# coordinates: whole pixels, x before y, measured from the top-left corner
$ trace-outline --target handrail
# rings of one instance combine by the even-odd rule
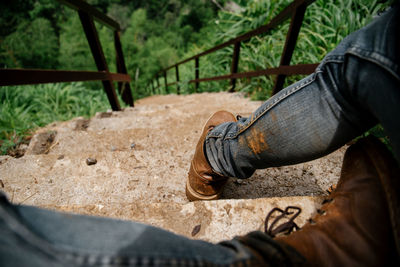
[[[79,0],[56,0],[68,6],[73,9],[77,10],[78,11],[82,11],[91,15],[100,23],[101,23],[106,26],[107,26],[113,30],[120,31],[120,27],[119,23],[112,19],[95,8],[89,4],[83,1]]]
[[[163,69],[156,74],[155,78],[158,83],[158,78],[161,73],[164,75],[166,92],[168,92],[168,86],[177,85],[177,93],[180,94],[179,83],[179,65],[186,63],[192,60],[195,60],[195,79],[190,80],[189,83],[195,83],[196,93],[200,82],[231,79],[231,85],[230,92],[234,91],[236,83],[236,79],[261,76],[266,75],[278,75],[273,91],[274,94],[281,90],[286,76],[300,74],[309,74],[314,71],[318,64],[308,64],[290,65],[290,62],[305,13],[307,7],[316,0],[295,0],[290,4],[267,24],[250,31],[216,46]],[[255,36],[268,33],[268,32],[281,24],[291,17],[291,24],[286,39],[279,67],[263,70],[259,70],[247,72],[237,73],[240,53],[240,43],[246,41]],[[232,58],[231,73],[225,75],[203,78],[199,78],[199,58],[231,45],[234,45]],[[175,67],[176,77],[176,82],[171,83],[167,83],[167,71]],[[151,84],[153,91],[161,86],[154,87],[153,81]]]
[[[91,71],[73,71],[55,70],[21,69],[2,69],[0,72],[0,86],[21,85],[33,84],[50,83],[66,82],[85,81],[94,81],[99,80],[103,81],[110,80],[122,82],[130,82],[130,76],[126,74],[116,73],[111,73],[103,71],[99,72]]]
[[[76,10],[77,10],[83,28],[96,64],[98,71],[51,70],[35,69],[0,69],[0,86],[15,85],[37,84],[42,83],[51,83],[81,81],[102,81],[103,86],[111,106],[113,110],[121,110],[114,86],[113,81],[118,81],[118,90],[124,102],[130,106],[134,106],[134,101],[129,83],[131,79],[127,72],[126,66],[124,60],[120,38],[120,27],[118,23],[92,6],[81,0],[57,0],[60,2]],[[117,73],[111,73],[109,70],[93,19],[95,19],[100,23],[112,29],[114,34],[114,43],[116,54],[116,59]]]
[[[254,30],[250,31],[216,46],[207,50],[196,55],[181,61],[164,69],[167,70],[179,65],[180,65],[189,61],[211,53],[226,47],[235,43],[245,41],[255,36],[265,33],[287,20],[290,16],[300,5],[305,4],[310,5],[308,4],[316,0],[298,0],[293,2],[288,6],[279,14],[271,20],[269,24],[261,26]]]

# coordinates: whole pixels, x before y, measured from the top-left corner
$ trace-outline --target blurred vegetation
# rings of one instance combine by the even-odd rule
[[[1,104],[0,107],[0,145],[1,153],[5,154],[7,150],[24,141],[29,138],[35,128],[44,126],[53,121],[64,121],[79,116],[84,116],[88,117],[93,116],[96,112],[105,110],[109,107],[106,95],[93,90],[86,89],[82,83],[60,84],[46,84],[34,86],[32,85],[25,86],[5,87],[1,88],[0,93]]]
[[[152,94],[149,85],[158,71],[183,59],[189,57],[262,25],[268,22],[292,1],[287,0],[153,0],[88,0],[88,2],[120,23],[121,27],[121,39],[128,72],[132,78],[131,85],[135,100]],[[53,0],[14,0],[1,2],[0,29],[0,68],[32,68],[82,70],[97,70],[82,28],[77,12]],[[45,125],[56,120],[67,120],[76,116],[91,116],[96,112],[108,109],[109,105],[100,82],[53,84],[33,86],[0,87],[0,146],[2,154],[19,143],[36,127]],[[308,8],[291,64],[318,62],[347,35],[367,24],[377,13],[388,5],[377,0],[318,0]],[[289,25],[289,20],[268,35],[255,37],[241,44],[239,71],[249,71],[278,66],[286,35]],[[200,77],[209,77],[229,73],[233,47],[228,47],[200,59]],[[275,77],[260,77],[238,80],[236,88],[253,99],[267,99],[270,95]],[[103,50],[111,71],[116,72],[113,35],[110,29],[96,23]],[[180,86],[182,94],[194,93],[194,85],[187,82],[194,78],[194,62],[192,61],[180,66]],[[200,83],[200,91],[224,91],[229,89],[229,81]],[[168,82],[175,82],[175,69],[167,72]],[[287,78],[286,85],[303,77],[297,76]],[[165,93],[165,89],[161,86],[157,93]],[[168,91],[175,92],[176,86],[171,86]],[[160,84],[164,84],[164,80],[160,77]]]

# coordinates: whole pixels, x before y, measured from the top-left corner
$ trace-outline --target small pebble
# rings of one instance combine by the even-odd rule
[[[246,184],[246,182],[240,179],[236,179],[235,178],[234,183],[238,185],[242,185]]]
[[[132,143],[130,146],[131,149],[134,149],[136,145],[134,144],[136,143]]]
[[[21,144],[19,147],[19,149],[23,150],[27,150],[28,149],[28,145],[26,144]]]
[[[86,162],[88,166],[89,165],[93,165],[97,163],[97,160],[93,158],[87,158]]]
[[[198,234],[200,232],[201,228],[201,224],[197,225],[193,228],[191,235],[194,236]]]
[[[64,159],[64,155],[60,155],[57,159],[59,160]]]
[[[116,149],[116,147],[112,146],[111,147],[111,151],[113,151],[113,153]]]

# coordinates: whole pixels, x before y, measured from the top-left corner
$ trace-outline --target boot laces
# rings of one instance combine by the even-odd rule
[[[266,217],[265,222],[265,233],[266,233],[272,237],[275,237],[278,233],[283,233],[287,235],[291,233],[295,228],[296,231],[300,229],[294,221],[299,215],[301,212],[301,208],[299,207],[293,206],[289,206],[284,210],[283,210],[279,208],[275,208],[270,211]],[[275,227],[276,224],[287,216],[290,216],[288,215],[292,215],[288,220]],[[278,212],[280,213],[272,222],[269,227],[269,222],[272,218],[272,214],[276,213],[274,212]]]
[[[294,206],[289,206],[284,210],[279,208],[275,208],[270,211],[266,217],[265,222],[265,233],[273,237],[280,233],[284,233],[285,235],[289,235],[295,229],[297,232],[300,228],[294,221],[299,215],[301,212],[301,208]],[[272,222],[269,227],[269,222],[272,218],[272,214],[276,212],[282,213],[276,217]],[[292,215],[288,220],[275,227],[278,222],[283,219],[288,215]],[[322,204],[324,205],[333,201],[333,198],[328,198],[323,200]],[[325,215],[326,211],[321,209],[317,209],[317,213],[321,215]],[[316,222],[312,217],[307,220],[310,224],[315,224]],[[294,210],[296,211],[289,211]]]

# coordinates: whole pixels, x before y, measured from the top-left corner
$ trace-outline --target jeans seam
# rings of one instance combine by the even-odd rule
[[[270,104],[265,106],[263,110],[260,111],[258,115],[251,119],[248,123],[244,125],[239,127],[238,131],[236,133],[227,135],[225,139],[233,139],[235,138],[244,131],[252,125],[261,117],[272,108],[278,104],[289,96],[300,90],[314,81],[315,81],[316,77],[317,74],[322,72],[323,71],[318,68],[314,73],[314,74],[309,77],[310,78],[304,81],[300,84],[290,89],[282,95],[273,100]]]
[[[73,255],[65,255],[64,259],[68,259],[69,261],[79,265],[98,266],[106,267],[129,266],[143,266],[141,267],[151,266],[206,266],[210,265],[210,262],[203,259],[197,259],[170,258],[160,259],[156,257],[142,257],[120,256],[96,256],[92,257],[93,261],[89,262],[85,259],[93,255]],[[229,263],[217,263],[211,264],[217,266],[233,266],[252,266],[254,260],[250,259],[242,259]]]
[[[376,64],[389,72],[395,77],[399,80],[400,80],[400,76],[397,72],[399,69],[399,65],[398,65],[388,58],[375,51],[370,51],[362,49],[355,47],[355,48],[348,51],[347,53],[351,55]]]
[[[345,55],[330,55],[332,56],[327,56],[321,63],[317,68],[317,70],[319,70],[328,63],[343,63],[345,57],[343,56]]]

